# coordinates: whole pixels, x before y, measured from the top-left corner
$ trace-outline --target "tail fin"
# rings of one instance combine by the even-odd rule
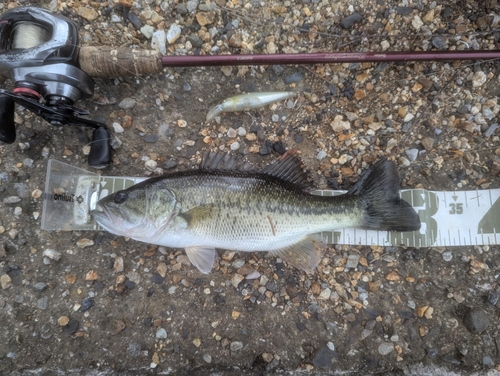
[[[414,209],[406,202],[399,197],[399,177],[395,164],[384,158],[375,163],[369,171],[364,175],[360,179],[351,189],[348,194],[360,196],[362,207],[364,211],[363,227],[371,229],[397,231],[414,231],[420,229],[420,220]]]

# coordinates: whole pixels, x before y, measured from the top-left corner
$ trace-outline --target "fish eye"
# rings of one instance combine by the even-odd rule
[[[118,204],[120,204],[126,201],[128,197],[128,196],[127,192],[123,191],[119,191],[115,194],[114,198],[114,202]]]

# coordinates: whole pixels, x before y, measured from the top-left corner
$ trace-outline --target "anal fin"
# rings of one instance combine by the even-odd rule
[[[188,257],[192,264],[198,268],[204,275],[210,273],[214,265],[217,254],[215,248],[211,247],[186,247],[185,250]]]
[[[297,268],[309,272],[314,270],[320,262],[326,248],[326,245],[320,235],[308,235],[299,242],[287,247],[270,252],[276,256],[281,258]]]

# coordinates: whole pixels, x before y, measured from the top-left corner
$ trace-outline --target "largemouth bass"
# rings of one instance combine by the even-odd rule
[[[419,216],[410,205],[399,198],[399,179],[396,167],[390,160],[383,159],[374,164],[346,194],[334,197],[324,197],[309,194],[303,187],[307,180],[299,159],[290,155],[259,172],[230,171],[218,168],[220,160],[205,163],[200,170],[183,171],[149,179],[101,199],[91,213],[97,222],[107,231],[143,242],[174,248],[184,248],[190,261],[203,273],[210,273],[217,257],[216,248],[245,252],[268,251],[283,259],[294,266],[306,271],[313,271],[320,261],[326,246],[317,233],[324,231],[350,227],[381,230],[414,231],[420,228]]]

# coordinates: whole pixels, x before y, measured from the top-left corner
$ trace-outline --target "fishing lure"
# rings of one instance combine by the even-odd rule
[[[207,122],[211,120],[221,113],[226,112],[237,112],[262,107],[270,104],[276,102],[297,96],[300,93],[292,91],[287,92],[257,92],[238,95],[225,99],[224,101],[211,108],[207,114],[206,119]]]

